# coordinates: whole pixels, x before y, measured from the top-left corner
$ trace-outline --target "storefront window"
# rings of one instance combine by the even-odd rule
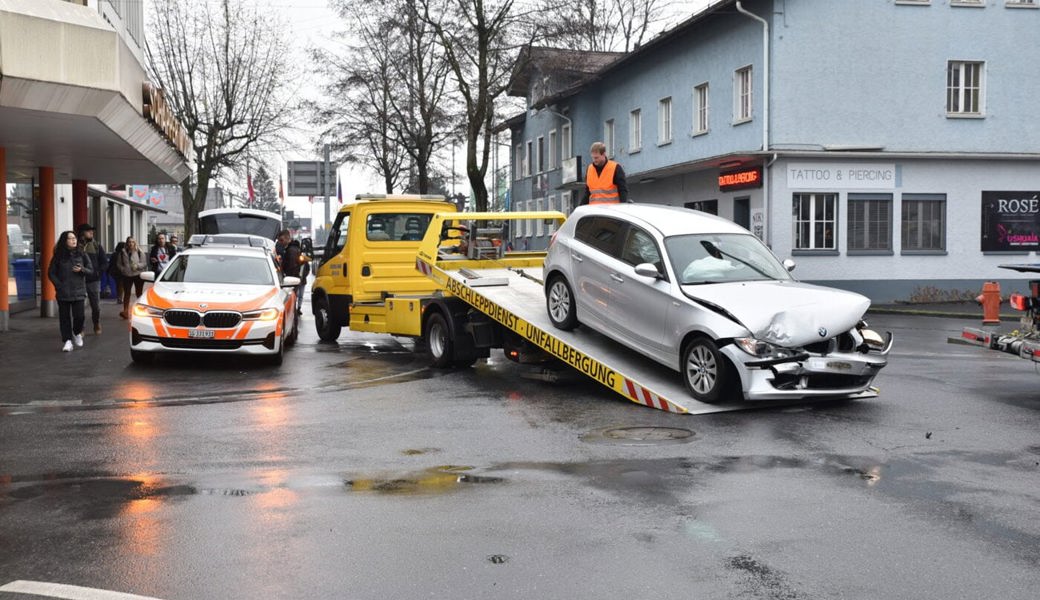
[[[35,225],[36,217],[33,196],[33,186],[29,184],[8,184],[5,191],[7,199],[7,220],[8,288],[11,313],[36,308],[38,260],[39,253],[36,247]]]

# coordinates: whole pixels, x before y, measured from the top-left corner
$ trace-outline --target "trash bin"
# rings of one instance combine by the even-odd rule
[[[34,261],[31,257],[13,260],[13,270],[17,288],[17,298],[19,301],[33,299],[36,291]]]

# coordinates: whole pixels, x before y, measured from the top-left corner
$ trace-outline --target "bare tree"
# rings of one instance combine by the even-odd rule
[[[151,34],[146,49],[155,83],[162,88],[193,142],[196,164],[194,182],[190,178],[181,183],[186,235],[194,233],[198,214],[204,206],[209,185],[225,168],[238,169],[249,153],[258,153],[282,140],[292,112],[284,90],[289,73],[283,28],[272,20],[268,11],[263,12],[246,0],[164,0],[153,9]]]
[[[492,131],[496,117],[496,103],[506,92],[514,63],[520,48],[532,40],[534,27],[532,14],[523,10],[512,0],[418,0],[424,21],[433,27],[454,75],[456,88],[465,106],[464,138],[466,142],[466,173],[478,212],[488,209],[488,192],[485,180],[491,151],[495,143]]]
[[[579,0],[561,5],[554,0],[542,0],[539,20],[544,41],[561,48],[595,51],[631,51],[648,39],[658,27],[664,23],[667,10],[675,0]]]
[[[328,100],[311,104],[313,114],[325,125],[321,135],[345,161],[367,165],[381,173],[388,193],[400,187],[403,179],[423,193],[430,192],[433,155],[452,134],[457,118],[452,109],[454,104],[446,94],[449,77],[449,67],[429,25],[419,18],[415,0],[394,0],[390,2],[375,2],[371,0],[338,0],[335,8],[352,24],[351,33],[361,39],[344,56],[318,51],[319,63],[326,65]]]

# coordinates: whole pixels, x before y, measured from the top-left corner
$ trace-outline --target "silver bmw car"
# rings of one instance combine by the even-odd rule
[[[682,207],[642,204],[579,206],[554,236],[544,266],[547,311],[553,326],[567,331],[582,324],[650,358],[680,372],[686,388],[699,401],[711,403],[741,397],[754,400],[823,396],[851,396],[864,392],[885,364],[893,339],[867,329],[863,318],[870,301],[860,294],[799,282],[792,277],[793,261],[780,262],[758,238],[731,221]]]

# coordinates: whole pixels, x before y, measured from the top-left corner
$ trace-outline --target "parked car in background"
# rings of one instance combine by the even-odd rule
[[[142,278],[156,281],[133,307],[130,331],[130,352],[134,362],[149,362],[157,353],[182,352],[255,355],[264,357],[274,364],[281,364],[285,348],[297,340],[299,323],[295,312],[297,277],[282,276],[265,241],[258,237],[252,243],[240,244],[201,243],[179,253],[157,279],[152,271],[143,273]],[[203,238],[215,236],[193,236],[192,243],[197,243],[196,237]]]
[[[33,257],[32,241],[31,237],[24,234],[20,225],[8,223],[7,227],[8,255],[10,259],[31,258]]]
[[[758,238],[731,221],[680,207],[640,204],[582,206],[575,210],[552,240],[544,266],[547,313],[554,326],[568,331],[582,324],[680,372],[686,388],[695,399],[709,403],[741,397],[751,400],[814,396],[850,396],[865,391],[886,363],[891,341],[866,328],[863,318],[870,300],[859,294],[796,281],[790,274],[794,261],[780,262]]]

